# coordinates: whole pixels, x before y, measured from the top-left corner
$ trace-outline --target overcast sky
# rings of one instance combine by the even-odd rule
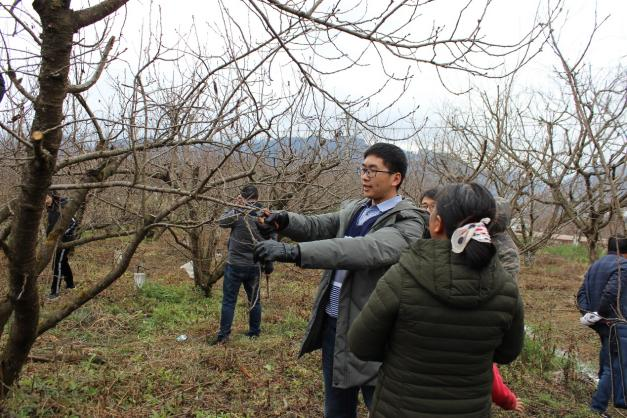
[[[597,34],[586,59],[596,70],[601,71],[627,62],[627,0],[566,0],[563,12],[556,26],[560,44],[567,57],[574,59],[581,53],[595,22],[595,15],[598,22],[608,17]],[[546,8],[544,1],[528,0],[522,1],[494,0],[483,25],[485,35],[490,39],[506,42],[517,38],[530,28],[539,5]],[[198,25],[219,23],[220,17],[215,1],[178,0],[155,0],[154,4],[161,7],[165,34],[183,30],[189,26],[193,16]],[[408,94],[399,104],[401,108],[418,102],[424,110],[441,107],[444,102],[464,100],[451,95],[442,87],[433,69],[421,64],[415,70],[417,75]],[[353,69],[328,80],[328,87],[338,94],[356,96],[364,87],[364,80],[373,83],[377,80],[383,80],[384,76],[375,63],[358,69]],[[555,57],[547,48],[517,76],[517,83],[520,87],[527,86],[542,88],[551,84],[552,70],[558,64]],[[482,80],[457,72],[449,72],[444,75],[451,88],[462,90],[475,84],[487,89],[493,88],[500,82],[491,80]],[[425,9],[426,19],[451,24],[450,10],[455,10],[456,1],[449,0],[435,3],[433,8]],[[249,12],[237,1],[226,2],[244,27],[248,27],[253,36],[260,29],[259,22],[251,18]],[[130,1],[127,7],[128,20],[137,28],[139,22],[147,18],[148,1]],[[394,97],[397,91],[391,88],[383,94],[382,101]],[[400,73],[407,67],[407,62],[389,63],[392,68],[397,64]],[[214,35],[207,31],[207,43],[215,42]],[[347,48],[351,48],[353,40],[345,39]],[[137,38],[128,38],[124,41],[132,44]]]
[[[131,0],[115,19],[117,25],[125,24],[116,47],[125,51],[120,60],[110,65],[108,72],[109,78],[103,78],[92,93],[107,98],[113,78],[121,80],[122,71],[137,67],[136,53],[145,45],[149,17],[154,23],[159,10],[162,18],[163,38],[166,43],[174,43],[180,35],[188,33],[192,24],[196,24],[198,41],[216,54],[220,54],[224,43],[218,34],[223,23],[217,0]],[[599,73],[619,65],[627,68],[627,0],[565,0],[563,12],[556,25],[559,42],[567,58],[575,60],[581,52],[595,23],[607,18],[596,35],[586,60]],[[385,58],[386,70],[401,74],[409,68],[415,75],[408,91],[395,107],[397,112],[420,104],[422,118],[447,103],[460,103],[467,99],[450,94],[442,86],[433,68],[427,65],[410,65],[407,61]],[[544,10],[548,0],[494,0],[482,24],[484,35],[492,41],[505,43],[517,39],[530,28],[539,6]],[[338,95],[356,97],[382,84],[386,77],[371,50],[362,61],[362,66],[325,79],[326,88]],[[558,65],[555,56],[546,49],[518,74],[516,83],[521,88],[550,88],[553,77],[552,69]],[[411,31],[428,34],[431,22],[440,25],[452,25],[458,15],[451,10],[458,10],[467,0],[443,0],[424,6],[424,13]],[[229,0],[224,2],[249,39],[260,39],[268,36],[257,17],[253,16],[246,6],[248,2]],[[466,73],[449,71],[443,74],[447,85],[454,90],[461,91],[473,86],[489,90],[504,82],[470,77]],[[270,74],[278,86],[285,85],[294,72],[285,73],[282,65],[273,66]],[[339,38],[339,46],[347,51],[364,49],[357,40],[346,37]],[[380,102],[385,103],[397,96],[400,87],[391,85],[380,96]],[[72,7],[76,9],[95,4],[93,0],[73,0]],[[334,0],[326,0],[320,8],[335,4]],[[344,0],[349,3],[361,4],[359,0]],[[308,51],[300,50],[301,57],[307,57]],[[511,69],[513,60],[504,64]],[[371,5],[382,5],[371,0]],[[279,24],[278,17],[273,22]]]

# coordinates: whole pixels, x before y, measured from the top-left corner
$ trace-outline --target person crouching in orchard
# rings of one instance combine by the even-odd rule
[[[59,297],[60,292],[61,278],[65,280],[67,290],[75,288],[72,270],[69,263],[69,258],[70,248],[61,248],[57,244],[52,265],[52,278],[51,291],[47,299],[53,300]],[[46,195],[45,202],[48,217],[47,222],[46,235],[48,236],[52,231],[54,227],[61,217],[61,210],[68,200],[60,197],[56,192],[52,191]],[[61,239],[61,243],[72,241],[77,227],[76,219],[72,217]]]
[[[261,330],[261,319],[262,309],[259,294],[259,282],[261,269],[267,274],[273,273],[273,263],[265,263],[261,266],[253,257],[254,244],[258,241],[271,238],[272,230],[265,228],[257,220],[262,206],[258,201],[258,191],[255,186],[250,184],[243,187],[235,202],[239,206],[225,211],[218,221],[219,227],[231,229],[228,244],[228,256],[223,279],[223,294],[220,324],[220,328],[215,338],[208,341],[211,345],[227,343],[230,335],[239,289],[243,284],[249,303],[249,329],[246,336],[252,339],[259,337]],[[241,208],[241,206],[249,207],[250,209]]]
[[[508,363],[514,360],[522,350],[524,335],[523,305],[513,278],[501,266],[486,226],[495,215],[495,201],[487,189],[475,183],[444,186],[438,193],[436,207],[430,214],[429,228],[432,239],[416,241],[380,280],[370,298],[351,326],[348,336],[350,351],[363,360],[382,361],[371,411],[373,417],[489,417],[491,408],[493,362]]]

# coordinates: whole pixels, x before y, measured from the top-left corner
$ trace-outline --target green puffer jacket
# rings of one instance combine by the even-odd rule
[[[398,262],[403,250],[416,240],[422,237],[426,228],[424,211],[417,208],[410,200],[405,199],[379,217],[365,237],[345,238],[345,232],[351,220],[361,208],[369,202],[368,198],[346,203],[340,211],[321,215],[305,216],[289,212],[289,225],[281,233],[299,242],[301,256],[300,267],[326,269],[323,273],[301,349],[301,355],[321,348],[325,306],[328,301],[328,294],[333,271],[337,269],[351,270],[343,283],[340,295],[334,355],[333,374],[333,383],[335,387],[345,388],[363,385],[375,385],[380,362],[365,362],[357,358],[348,350],[347,335],[349,327],[369,298],[377,282],[390,266]]]
[[[382,277],[370,299],[352,325],[349,334],[349,347],[355,355],[365,360],[384,361],[379,373],[372,412],[374,417],[489,417],[491,407],[492,363],[509,363],[517,357],[522,348],[524,335],[522,302],[512,276],[504,271],[496,255],[489,266],[480,271],[472,270],[463,265],[460,255],[452,253],[449,240],[419,240],[402,255],[400,261]]]

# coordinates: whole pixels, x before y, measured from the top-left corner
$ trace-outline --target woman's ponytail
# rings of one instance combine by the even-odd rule
[[[447,237],[451,238],[456,229],[472,223],[479,223],[483,218],[495,219],[496,205],[491,193],[484,187],[475,183],[467,183],[465,184],[454,184],[443,187],[439,192],[436,199],[436,211],[442,220]],[[471,239],[466,242],[460,254],[468,267],[479,270],[487,266],[497,251],[491,242],[483,242]]]

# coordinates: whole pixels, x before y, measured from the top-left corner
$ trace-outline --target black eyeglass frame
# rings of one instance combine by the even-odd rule
[[[377,173],[381,173],[394,174],[397,172],[388,171],[384,170],[378,170],[370,168],[364,167],[358,167],[356,171],[359,176],[360,174],[360,176],[365,174],[369,179],[376,177]]]

